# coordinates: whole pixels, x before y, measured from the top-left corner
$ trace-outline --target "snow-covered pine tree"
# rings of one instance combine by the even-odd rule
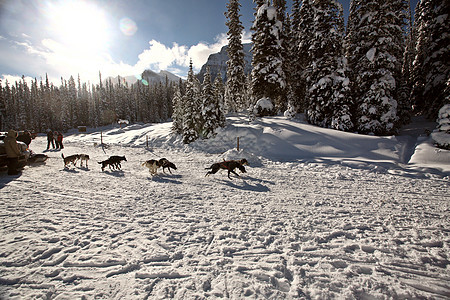
[[[304,112],[307,107],[306,95],[307,89],[308,67],[311,63],[310,48],[314,32],[314,11],[312,5],[312,0],[303,0],[300,7],[297,0],[295,0],[293,8],[293,33],[295,36],[294,40],[296,44],[293,49],[295,58],[293,62],[295,65],[293,76],[293,81],[295,85],[293,86],[296,102],[294,103],[297,112]]]
[[[207,139],[213,136],[216,128],[220,127],[219,101],[215,94],[213,86],[211,80],[210,68],[207,67],[202,86],[201,96],[202,102],[202,108],[201,106],[203,123],[202,126],[202,137]]]
[[[352,85],[352,95],[355,101],[357,118],[356,123],[357,130],[361,133],[380,135],[392,134],[396,132],[398,123],[396,92],[397,86],[400,81],[403,51],[404,47],[404,28],[406,4],[405,0],[389,0],[381,2],[376,0],[352,0],[349,20],[348,35],[348,46],[347,50],[351,71],[355,75]]]
[[[245,67],[243,46],[241,40],[242,32],[244,28],[240,20],[240,5],[239,0],[229,0],[225,14],[227,20],[226,24],[229,29],[228,34],[228,45],[227,52],[229,58],[227,62],[227,79],[225,93],[225,102],[227,105],[227,110],[230,112],[235,112],[240,111],[245,108],[244,104],[246,103],[244,90],[245,88],[245,80],[244,65]]]
[[[6,131],[6,100],[4,96],[3,88],[2,87],[2,82],[0,78],[0,130],[2,131]]]
[[[343,44],[344,30],[343,9],[341,4],[333,0],[314,0],[313,7],[315,12],[314,19],[314,37],[311,43],[310,49],[311,63],[308,69],[308,87],[307,96],[309,100],[306,115],[309,122],[324,127],[332,128],[344,131],[348,131],[353,128],[353,124],[351,120],[351,102],[349,86],[349,78],[346,77],[346,62],[343,53]]]
[[[186,82],[186,91],[183,97],[183,103],[184,107],[183,112],[183,143],[188,144],[198,139],[199,135],[199,129],[201,118],[201,112],[199,102],[200,104],[200,92],[196,77],[194,75],[192,63],[192,59],[189,67],[188,76]]]
[[[281,55],[281,51],[282,45],[280,37],[282,30],[282,24],[277,18],[277,13],[276,8],[270,5],[270,1],[266,1],[257,7],[257,11],[252,29],[254,32],[252,36],[253,45],[252,50],[253,55],[252,62],[252,95],[256,106],[257,101],[261,99],[271,99],[266,101],[272,101],[272,107],[274,103],[279,103],[285,101],[279,98],[283,97],[286,84],[285,79],[285,75],[282,68],[283,62]],[[274,109],[267,110],[255,107],[256,115],[273,114],[277,113]],[[269,108],[266,104],[265,108]],[[265,114],[261,112],[265,110]]]
[[[426,114],[429,118],[436,119],[439,109],[447,103],[445,90],[447,82],[450,80],[450,22],[449,18],[450,5],[450,1],[434,0],[422,0],[416,9],[415,16],[417,30],[418,34],[416,48],[416,56],[414,61],[412,101],[418,112]]]
[[[296,81],[293,75],[297,72],[296,67],[294,62],[296,62],[295,56],[297,45],[295,37],[294,33],[293,35],[289,14],[286,19],[285,23],[283,27],[285,34],[285,40],[286,48],[285,46],[284,66],[284,70],[286,77],[286,97],[287,105],[285,108],[284,116],[290,119],[294,118],[297,112],[295,91]]]
[[[180,86],[181,82],[176,86],[176,87],[174,95],[172,101],[173,105],[172,122],[172,132],[179,134],[181,134],[183,129],[183,115],[184,117],[183,108],[184,106],[182,100],[183,102],[183,97]]]
[[[413,32],[413,28],[411,8],[409,0],[407,4],[408,6],[407,33],[405,40],[405,47],[403,57],[403,64],[402,66],[400,83],[398,85],[397,94],[398,108],[397,108],[399,120],[399,126],[409,123],[411,119],[411,113],[412,113],[410,97],[412,89],[412,82],[411,78],[412,70],[412,65],[415,54],[414,47],[415,49],[415,41]]]
[[[447,93],[446,99],[447,103],[439,110],[438,115],[437,121],[438,125],[436,130],[432,133],[432,137],[435,142],[436,146],[443,149],[450,150],[450,83],[449,81],[446,89]]]
[[[275,105],[275,110],[283,112],[287,109],[288,103],[287,97],[288,87],[288,81],[287,77],[290,76],[290,72],[291,64],[289,58],[289,49],[291,40],[290,33],[290,22],[289,18],[286,14],[286,0],[273,0],[273,5],[276,9],[277,13],[277,18],[281,24],[281,30],[279,33],[279,37],[281,45],[280,52],[280,56],[282,60],[282,69],[284,74],[285,82],[285,88],[280,90],[284,93],[279,96]]]
[[[222,79],[221,75],[217,76],[216,77],[214,81],[214,90],[215,96],[219,104],[219,126],[221,127],[225,127],[226,125],[225,109],[224,98],[224,92],[225,88]]]

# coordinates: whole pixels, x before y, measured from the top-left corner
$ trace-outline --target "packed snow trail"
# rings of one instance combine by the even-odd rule
[[[0,173],[0,299],[192,299],[196,298],[261,299],[409,299],[418,298],[447,299],[450,294],[449,248],[450,208],[449,177],[397,169],[388,169],[382,164],[339,162],[327,160],[278,162],[261,157],[251,157],[253,163],[241,177],[229,180],[225,171],[206,177],[206,168],[225,156],[181,148],[155,147],[150,150],[143,147],[111,144],[103,149],[91,143],[75,142],[76,136],[66,138],[64,154],[86,153],[90,155],[89,168],[64,168],[61,152],[48,151],[49,158],[45,164],[27,167],[19,178]],[[147,159],[166,157],[179,168],[166,175],[159,169],[156,177],[140,164]],[[122,171],[102,171],[98,162],[112,155],[126,155],[127,161],[122,163]],[[46,139],[38,136],[30,145],[37,153],[45,149]]]

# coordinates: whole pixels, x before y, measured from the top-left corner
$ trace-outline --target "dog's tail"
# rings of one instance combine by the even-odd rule
[[[102,162],[98,162],[98,164],[102,164]]]
[[[62,153],[61,155],[64,160],[64,155]]]
[[[141,166],[145,166],[146,162],[145,162],[141,164],[143,165]]]

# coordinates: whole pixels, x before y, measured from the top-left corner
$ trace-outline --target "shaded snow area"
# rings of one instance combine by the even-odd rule
[[[109,127],[81,133],[67,133],[63,152],[48,150],[49,159],[44,163],[26,167],[20,176],[7,176],[3,170],[0,174],[0,299],[352,299],[448,299],[450,292],[450,192],[450,152],[433,148],[430,137],[422,132],[427,123],[406,127],[400,136],[383,137],[363,136],[315,127],[301,120],[288,120],[282,117],[271,117],[248,124],[243,116],[228,118],[229,125],[213,139],[183,146],[179,138],[170,135],[170,123],[154,125],[130,125],[122,129]],[[224,170],[207,177],[205,168],[215,162],[244,157],[250,162],[241,178],[228,179]],[[177,169],[165,175],[160,168],[154,177],[141,165],[144,161],[163,157],[175,163]],[[65,155],[84,153],[90,155],[89,167],[64,167],[61,152]],[[121,170],[102,170],[98,163],[112,155],[126,155]],[[40,135],[31,144],[31,150],[41,154],[46,147],[46,138]],[[236,150],[236,137],[240,137],[240,151]]]

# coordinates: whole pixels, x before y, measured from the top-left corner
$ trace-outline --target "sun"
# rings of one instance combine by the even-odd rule
[[[102,50],[107,46],[108,40],[108,25],[105,12],[98,7],[92,2],[77,0],[67,1],[50,2],[47,11],[49,30],[54,34],[57,41],[72,49],[74,51],[78,51],[88,53]]]

